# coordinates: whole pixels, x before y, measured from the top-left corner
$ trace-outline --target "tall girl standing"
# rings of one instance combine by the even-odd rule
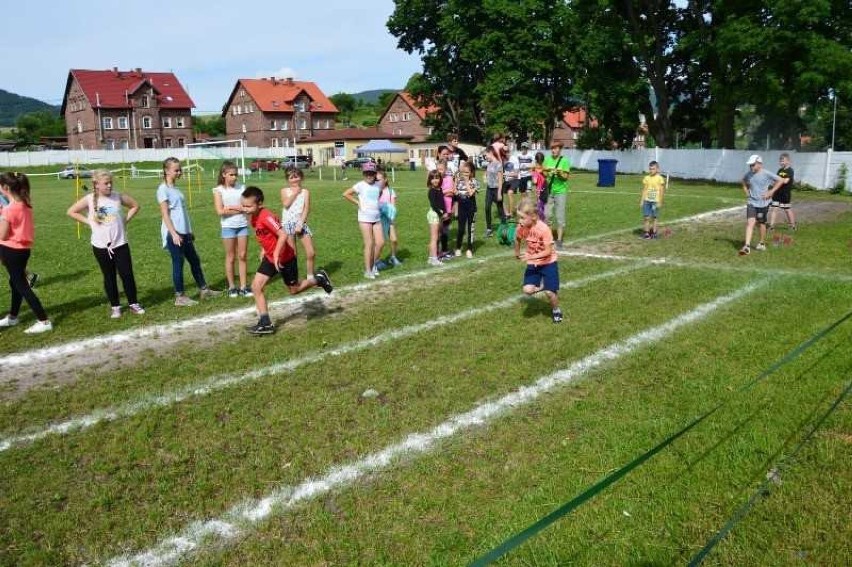
[[[184,261],[188,261],[194,279],[200,291],[199,296],[202,299],[218,296],[222,293],[209,288],[204,277],[200,259],[194,247],[194,237],[183,193],[174,185],[183,173],[178,158],[170,157],[163,161],[163,171],[164,181],[159,185],[156,194],[162,216],[161,231],[163,247],[169,251],[172,262],[172,276],[175,293],[175,306],[190,306],[198,303],[185,295],[183,269]]]
[[[248,220],[242,211],[241,198],[244,187],[238,183],[238,169],[232,161],[224,161],[221,165],[216,187],[213,189],[214,205],[217,213],[220,217],[221,236],[225,253],[225,270],[229,297],[252,296],[251,288],[247,286],[247,262]],[[239,279],[239,288],[235,283],[235,273],[234,266],[236,260]]]
[[[479,184],[475,177],[475,169],[471,161],[465,161],[460,164],[458,182],[456,186],[456,199],[458,226],[456,238],[456,245],[455,256],[460,256],[463,239],[466,237],[467,241],[466,257],[473,258],[473,246],[476,214],[477,210],[476,195],[479,189]]]
[[[299,168],[288,168],[286,173],[288,185],[280,190],[280,194],[282,202],[282,227],[287,235],[291,247],[296,251],[296,239],[300,240],[305,253],[306,265],[306,272],[309,277],[314,275],[315,259],[316,254],[312,239],[312,233],[307,223],[307,219],[310,212],[310,191],[301,185],[304,179],[304,173]]]
[[[11,290],[11,304],[8,314],[0,320],[0,327],[10,327],[18,324],[18,315],[24,298],[37,318],[37,322],[23,332],[30,334],[36,334],[52,330],[52,325],[41,303],[26,280],[26,266],[31,254],[31,248],[34,242],[34,230],[33,213],[30,201],[30,185],[26,175],[19,173],[5,173],[0,176],[0,191],[10,204],[4,207],[0,224],[0,253],[4,265],[9,275],[9,283]]]
[[[136,284],[132,266],[130,247],[126,239],[125,223],[130,221],[139,211],[139,204],[129,195],[112,192],[112,174],[106,170],[96,170],[93,174],[94,191],[87,194],[68,209],[67,215],[91,228],[91,244],[93,252],[103,275],[104,288],[111,307],[111,318],[115,319],[121,317],[121,311],[116,272],[121,278],[131,313],[139,315],[146,313],[138,301]],[[126,216],[122,216],[122,207],[127,207]],[[86,217],[81,214],[84,209],[88,211]]]
[[[362,170],[364,179],[345,191],[343,197],[358,207],[358,220],[364,244],[363,256],[365,269],[364,278],[373,279],[379,274],[376,263],[384,243],[383,239],[379,201],[381,187],[376,183],[377,175],[377,168],[374,162],[363,163]]]

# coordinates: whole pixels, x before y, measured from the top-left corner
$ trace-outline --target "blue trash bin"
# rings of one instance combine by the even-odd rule
[[[597,187],[614,187],[616,178],[616,166],[619,160],[613,159],[598,159],[599,168],[598,169],[598,180]]]

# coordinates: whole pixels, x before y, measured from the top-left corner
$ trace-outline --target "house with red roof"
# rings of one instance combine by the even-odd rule
[[[270,77],[258,79],[238,79],[223,109],[227,137],[231,139],[244,139],[249,147],[289,147],[318,133],[335,129],[337,108],[315,83],[307,81],[297,81],[291,78]]]
[[[95,70],[73,69],[69,71],[61,111],[65,120],[69,149],[124,149],[181,147],[193,141],[191,110],[194,103],[175,75],[167,72],[144,72],[139,68],[121,72],[115,67],[110,70]]]
[[[438,106],[421,106],[407,91],[400,91],[390,102],[378,121],[378,128],[390,135],[411,137],[413,143],[426,142],[432,134],[432,127],[424,126],[423,122],[429,114],[437,112]]]
[[[597,127],[597,120],[588,118],[586,108],[580,108],[568,110],[563,113],[562,119],[557,121],[552,136],[552,142],[558,141],[563,143],[565,149],[572,149],[576,147],[576,143],[581,131],[586,127]]]

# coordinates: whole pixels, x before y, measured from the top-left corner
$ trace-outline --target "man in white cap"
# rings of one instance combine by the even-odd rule
[[[772,197],[784,183],[784,179],[770,172],[763,169],[763,163],[760,155],[755,154],[750,156],[747,161],[750,171],[743,177],[743,189],[747,199],[747,221],[744,246],[739,250],[739,255],[748,255],[751,250],[751,242],[755,223],[759,223],[760,240],[756,247],[757,250],[765,250],[766,225],[768,210]]]

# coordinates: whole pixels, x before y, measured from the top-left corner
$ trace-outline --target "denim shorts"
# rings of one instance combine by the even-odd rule
[[[658,214],[658,203],[654,201],[647,201],[643,201],[642,210],[643,208],[643,216],[648,217],[657,218]]]
[[[528,285],[541,286],[545,290],[557,293],[559,289],[559,274],[557,261],[551,263],[539,266],[528,264],[525,271],[523,281],[523,285]]]
[[[248,226],[245,227],[236,228],[222,227],[221,230],[221,239],[232,239],[240,237],[248,237]]]

